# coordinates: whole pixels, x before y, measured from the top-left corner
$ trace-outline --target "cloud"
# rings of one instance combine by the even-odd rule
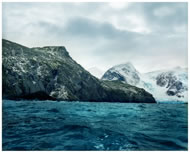
[[[187,3],[162,3],[160,2],[155,4],[153,3],[140,3],[139,6],[139,12],[142,13],[148,25],[150,25],[151,28],[153,32],[159,32],[165,33],[165,32],[169,33],[173,33],[174,31],[174,27],[183,25],[187,25]]]
[[[65,45],[71,56],[79,63],[87,69],[91,67],[96,67],[105,70],[116,64],[124,63],[130,60],[140,71],[145,72],[166,67],[183,66],[187,67],[187,3],[165,3],[160,3],[77,3],[3,3],[3,38],[17,42],[29,47],[53,45]]]

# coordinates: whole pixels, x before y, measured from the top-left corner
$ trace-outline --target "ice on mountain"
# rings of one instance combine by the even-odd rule
[[[131,63],[127,63],[123,64],[117,65],[111,68],[103,75],[102,79],[105,80],[119,80],[121,81],[129,84],[134,85],[140,88],[144,88],[144,89],[152,94],[157,101],[182,101],[187,102],[188,100],[188,92],[187,94],[188,86],[188,81],[187,68],[176,67],[172,69],[167,69],[145,73],[139,73]],[[123,79],[121,80],[121,76]]]

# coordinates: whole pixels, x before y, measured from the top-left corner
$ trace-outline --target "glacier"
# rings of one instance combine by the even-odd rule
[[[128,62],[127,63],[116,65],[109,69],[105,72],[101,79],[104,80],[111,80],[109,81],[115,80],[119,80],[124,83],[125,83],[141,88],[145,89],[148,92],[152,94],[158,103],[162,103],[175,102],[180,103],[178,102],[187,103],[188,99],[188,70],[187,68],[175,67],[170,69],[166,69],[144,73],[140,73],[140,72],[136,70],[132,63]]]

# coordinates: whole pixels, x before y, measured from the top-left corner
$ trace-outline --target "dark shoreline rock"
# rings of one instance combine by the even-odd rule
[[[128,85],[115,82],[111,82],[102,81],[93,76],[81,66],[72,59],[64,46],[50,46],[33,48],[29,48],[7,40],[2,39],[2,53],[3,61],[2,69],[3,99],[27,99],[50,100],[80,101],[107,102],[133,102],[156,103],[155,99],[147,92],[143,89]]]

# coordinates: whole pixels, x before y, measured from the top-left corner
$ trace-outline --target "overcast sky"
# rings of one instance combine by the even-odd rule
[[[3,9],[3,31],[3,38],[16,42],[29,47],[60,45],[65,46],[72,58],[80,64],[86,69],[93,67],[96,67],[104,71],[117,64],[130,62],[141,72],[147,72],[160,69],[174,67],[176,66],[187,67],[187,55],[188,51],[187,46],[187,12],[188,10],[187,3],[167,3],[163,2],[161,3],[3,3],[2,7]]]

